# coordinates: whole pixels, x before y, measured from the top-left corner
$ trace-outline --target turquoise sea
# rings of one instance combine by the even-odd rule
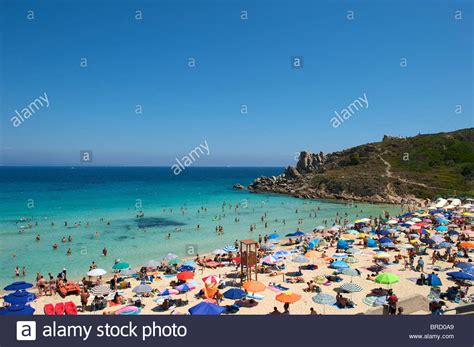
[[[264,195],[235,190],[231,187],[238,182],[246,186],[255,178],[262,175],[276,175],[282,172],[283,168],[188,168],[176,177],[168,167],[0,167],[0,288],[14,280],[14,268],[26,266],[28,280],[33,282],[36,272],[58,274],[65,266],[71,279],[85,276],[91,262],[95,261],[99,267],[110,271],[115,259],[129,262],[132,266],[137,267],[152,259],[159,260],[170,251],[184,258],[191,256],[190,251],[196,251],[202,254],[231,243],[236,239],[251,238],[257,239],[259,234],[269,234],[276,231],[281,236],[296,231],[298,226],[308,232],[328,218],[330,226],[336,214],[348,213],[350,221],[363,216],[378,216],[384,209],[394,214],[400,212],[399,206],[362,204],[351,205],[336,202],[303,200],[284,196]],[[224,226],[224,234],[218,236],[215,231],[217,225]],[[268,229],[265,228],[261,218],[267,212]],[[62,238],[72,235],[72,242],[61,243]],[[250,224],[257,224],[257,231],[250,232]],[[106,246],[108,250],[108,257],[102,256],[102,250]],[[135,217],[139,210],[143,210],[144,218]],[[33,225],[20,233],[20,226]],[[67,256],[67,248],[72,249],[72,256]],[[56,251],[52,247],[54,242],[60,246]],[[301,217],[304,223],[299,226],[298,221]],[[36,234],[40,234],[40,241],[36,241]],[[166,237],[171,232],[171,239]]]

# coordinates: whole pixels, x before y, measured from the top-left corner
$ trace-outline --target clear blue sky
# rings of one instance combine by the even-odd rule
[[[211,154],[198,160],[196,166],[279,166],[293,163],[294,152],[305,150],[328,152],[382,139],[383,134],[408,135],[454,130],[473,126],[473,21],[472,1],[389,1],[197,1],[14,1],[0,0],[1,65],[0,74],[0,125],[1,163],[5,165],[73,165],[78,163],[80,150],[94,150],[94,165],[169,165],[207,139]],[[365,92],[370,106],[359,111],[337,128],[331,127],[330,118]],[[41,109],[15,129],[9,119],[46,91],[51,106]],[[291,69],[291,56],[303,56],[303,69]],[[195,57],[197,64],[193,70],[187,67],[187,57]],[[240,10],[248,10],[248,21],[240,20]],[[240,114],[240,104],[248,104],[248,115]],[[143,21],[134,20],[136,10],[143,11]],[[88,58],[88,68],[80,68],[80,58]],[[137,103],[143,106],[143,115],[134,114]],[[401,57],[407,57],[408,68],[400,68]],[[35,20],[27,20],[27,10],[34,10]],[[463,20],[456,21],[453,14],[461,9]],[[347,10],[355,13],[355,20],[346,20]],[[455,106],[461,104],[463,114],[455,114]]]

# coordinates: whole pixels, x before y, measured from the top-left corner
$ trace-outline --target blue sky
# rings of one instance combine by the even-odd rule
[[[43,1],[0,1],[1,64],[0,73],[0,143],[2,147],[0,161],[4,165],[78,165],[79,150],[93,150],[95,165],[168,165],[206,140],[210,148],[210,155],[201,157],[195,166],[278,166],[294,163],[295,151],[306,150],[328,152],[382,139],[383,134],[408,135],[454,130],[473,126],[472,108],[473,88],[472,1],[223,1]],[[370,107],[356,112],[338,128],[332,128],[330,118],[366,92]],[[46,91],[50,104],[14,128],[10,118]],[[303,69],[290,68],[293,56],[303,56]],[[188,57],[196,58],[196,68],[187,67]],[[134,20],[136,10],[143,11],[143,21]],[[27,10],[34,10],[35,20],[27,20]],[[462,20],[454,20],[455,10],[462,10]],[[240,20],[241,10],[248,11],[248,20]],[[239,113],[242,103],[248,106],[248,114]],[[81,58],[87,58],[88,68],[80,68]],[[144,107],[141,116],[135,113],[136,104]],[[354,11],[354,20],[347,20],[347,11]],[[400,67],[401,58],[407,58],[407,68]],[[456,105],[462,105],[462,115],[455,112]]]

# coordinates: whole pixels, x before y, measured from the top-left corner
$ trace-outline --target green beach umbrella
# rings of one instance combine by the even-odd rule
[[[391,284],[396,283],[399,281],[399,277],[396,275],[392,273],[388,272],[384,272],[376,277],[375,280],[377,283],[384,284]]]
[[[119,262],[115,264],[114,264],[112,268],[112,269],[116,270],[120,270],[129,268],[131,266],[128,263],[124,262]]]
[[[176,265],[180,263],[182,261],[178,258],[175,258],[168,261],[169,266],[170,265]]]

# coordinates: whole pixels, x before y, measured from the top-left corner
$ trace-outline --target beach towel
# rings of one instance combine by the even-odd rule
[[[255,293],[253,294],[247,294],[246,297],[251,299],[260,300],[264,299],[265,296],[260,294]]]

